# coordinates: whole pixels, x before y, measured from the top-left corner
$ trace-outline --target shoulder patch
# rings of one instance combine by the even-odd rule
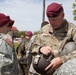
[[[12,48],[13,44],[12,42],[9,38],[5,38],[5,40]]]

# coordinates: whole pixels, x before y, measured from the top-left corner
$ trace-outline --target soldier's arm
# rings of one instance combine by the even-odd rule
[[[72,52],[67,55],[62,56],[60,57],[63,63],[70,59],[76,58],[76,50],[73,50]],[[71,33],[73,41],[76,43],[76,29],[75,27],[72,31],[72,35]]]
[[[22,41],[21,42],[19,45],[18,51],[19,49],[20,51],[20,53],[24,53],[25,51],[25,43],[26,42]]]
[[[34,40],[33,44],[32,42],[32,48],[31,46],[32,52],[32,54],[38,54],[39,52],[39,50],[41,47],[42,46],[40,40],[40,35],[38,34]]]

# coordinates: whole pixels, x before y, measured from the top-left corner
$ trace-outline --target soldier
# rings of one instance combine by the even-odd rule
[[[75,49],[70,51],[70,52],[66,54],[67,50],[65,50],[65,53],[61,53],[64,51],[62,51],[66,43],[71,42],[71,41],[75,43],[76,43],[76,26],[73,24],[69,22],[65,19],[64,18],[64,10],[61,4],[55,3],[51,3],[53,4],[48,5],[46,12],[46,14],[48,18],[50,24],[47,25],[42,28],[42,33],[38,35],[34,43],[33,42],[32,54],[36,56],[35,57],[33,64],[35,65],[33,65],[34,69],[43,75],[54,75],[54,73],[60,66],[66,62],[71,59],[76,58],[76,53]],[[53,55],[51,56],[55,56],[49,61],[50,60],[47,60],[51,54]],[[57,75],[56,72],[55,75]],[[42,60],[40,60],[41,58]],[[43,59],[44,61],[42,61]],[[46,59],[47,61],[45,61]],[[47,67],[46,65],[47,63]]]
[[[32,60],[29,70],[29,75],[41,75],[39,73],[35,71],[32,64],[33,62],[34,56],[32,56]],[[38,34],[42,33],[42,28],[50,23],[47,21],[45,21],[41,23],[41,28]],[[30,48],[32,49],[33,43],[36,38],[37,34],[35,35],[33,35],[31,39],[31,44]]]
[[[7,34],[10,30],[11,32],[11,28],[14,23],[14,21],[9,18],[11,17],[4,15],[6,14],[0,13],[0,75],[19,75],[18,64],[16,56],[13,42],[12,37],[8,34]]]
[[[35,56],[32,56],[32,60],[30,66],[28,75],[39,75],[39,73],[37,73],[34,69],[32,64],[34,57]],[[32,45],[37,35],[33,35],[31,39],[31,41],[30,50],[33,51],[31,50],[32,46]],[[31,55],[32,55],[32,54],[31,53]]]
[[[25,37],[21,42],[18,47],[18,53],[19,57],[18,61],[19,59],[19,63],[21,74],[22,75],[28,75],[28,70],[30,65],[29,65],[31,61],[31,57],[30,60],[28,57],[29,52],[30,40],[33,34],[31,31],[26,31],[25,33]],[[28,60],[28,58],[29,59],[29,63]]]

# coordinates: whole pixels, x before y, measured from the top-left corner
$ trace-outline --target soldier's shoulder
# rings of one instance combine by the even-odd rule
[[[30,40],[32,43],[34,41],[37,36],[38,35],[33,35]]]
[[[7,34],[6,34],[4,38],[5,42],[8,43],[12,48],[13,46],[13,41],[11,35]]]
[[[68,22],[69,24],[69,29],[72,28],[76,28],[76,25],[74,23]]]
[[[12,39],[10,35],[5,34],[1,34],[0,37],[0,44],[8,43],[10,46],[13,46]]]
[[[4,40],[8,38],[11,42],[12,41],[12,37],[8,34],[0,34],[0,38],[4,39]]]
[[[48,24],[44,26],[40,29],[41,33],[48,33],[53,31],[53,30],[50,24]]]
[[[70,22],[69,21],[68,31],[73,32],[71,33],[75,33],[76,31],[76,25]]]

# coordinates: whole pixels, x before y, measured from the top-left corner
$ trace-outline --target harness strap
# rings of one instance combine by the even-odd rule
[[[65,38],[61,44],[59,50],[59,52],[60,54],[63,49],[65,45],[69,40],[70,42],[70,40],[72,37],[72,33],[73,27],[72,29],[71,27],[67,33],[67,34]]]

